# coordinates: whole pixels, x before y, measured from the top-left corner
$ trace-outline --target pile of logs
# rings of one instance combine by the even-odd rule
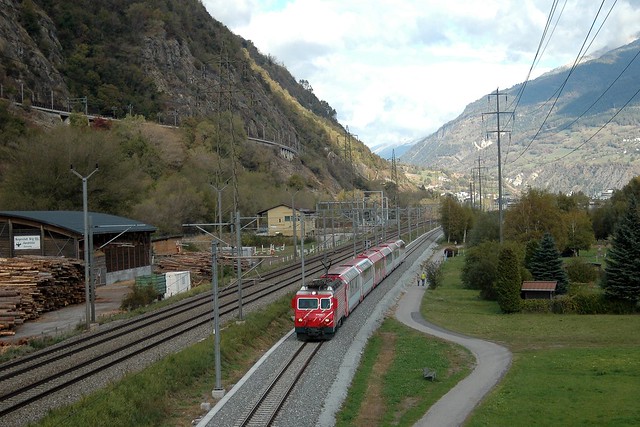
[[[0,258],[0,335],[14,335],[15,326],[21,324],[25,321],[37,318],[42,313],[58,309],[68,305],[82,303],[85,299],[84,274],[84,264],[81,260],[53,257],[30,257]]]
[[[157,257],[155,261],[155,271],[159,273],[182,271],[190,271],[192,275],[211,278],[211,265],[212,259],[211,252],[183,252],[183,253],[160,257]],[[224,255],[218,255],[218,266],[228,266],[235,267],[236,263],[236,258]],[[249,269],[251,265],[251,259],[243,259],[241,262],[241,267],[243,271]]]

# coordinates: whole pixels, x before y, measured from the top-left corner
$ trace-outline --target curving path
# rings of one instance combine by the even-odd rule
[[[451,332],[430,323],[423,319],[420,313],[420,305],[426,288],[414,286],[408,286],[398,304],[396,311],[396,319],[417,330],[463,346],[470,350],[476,358],[476,366],[470,375],[460,382],[431,407],[428,412],[414,425],[422,427],[437,427],[460,426],[487,394],[501,379],[510,367],[512,357],[509,350],[497,344]]]

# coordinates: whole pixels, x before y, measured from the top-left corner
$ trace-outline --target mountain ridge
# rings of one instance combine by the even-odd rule
[[[636,40],[578,65],[566,81],[570,69],[556,69],[528,82],[516,108],[513,121],[502,122],[503,140],[501,151],[503,166],[503,184],[508,191],[518,193],[529,187],[567,193],[580,191],[593,196],[605,190],[620,188],[632,178],[640,173],[640,158],[636,138],[640,137],[640,99],[630,97],[640,86],[640,61],[635,59],[640,49],[640,41]],[[421,139],[406,153],[400,157],[400,161],[428,168],[440,168],[473,176],[473,169],[486,171],[485,179],[497,189],[497,159],[496,122],[489,119],[495,115],[495,96],[488,94],[466,106],[460,115],[442,126],[434,133]],[[512,111],[524,82],[499,92],[507,96],[507,103],[501,97],[502,111]],[[561,96],[554,100],[562,86]],[[628,102],[627,108],[617,111]],[[487,95],[493,104],[487,104]]]
[[[45,103],[52,99],[85,99],[89,112],[121,118],[128,114],[141,115],[150,120],[171,125],[228,111],[242,118],[244,133],[286,144],[299,142],[303,148],[294,164],[308,173],[319,175],[319,179],[335,193],[354,185],[368,189],[370,180],[386,181],[390,174],[388,164],[357,139],[351,137],[349,157],[336,141],[347,132],[337,121],[335,110],[326,102],[317,98],[310,85],[299,82],[269,55],[263,55],[251,42],[236,35],[211,15],[199,0],[169,1],[128,1],[112,0],[100,2],[81,0],[70,2],[55,0],[0,0],[0,38],[6,42],[0,44],[0,80],[5,98]],[[347,158],[356,164],[346,169]],[[358,173],[357,180],[349,175]]]

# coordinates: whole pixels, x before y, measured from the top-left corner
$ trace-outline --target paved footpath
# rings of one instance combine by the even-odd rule
[[[470,375],[461,381],[430,408],[423,418],[418,421],[414,426],[425,427],[439,427],[460,426],[487,394],[501,379],[508,370],[510,366],[512,358],[510,351],[500,345],[448,331],[430,323],[423,319],[420,313],[420,307],[425,289],[424,287],[408,286],[400,300],[396,312],[396,319],[415,329],[448,341],[464,346],[472,352],[476,359],[476,366]]]

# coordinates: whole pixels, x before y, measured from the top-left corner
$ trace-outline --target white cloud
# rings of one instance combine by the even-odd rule
[[[263,53],[272,55],[285,65],[296,79],[307,79],[319,98],[327,101],[338,113],[338,119],[369,146],[410,140],[430,134],[443,124],[459,115],[467,104],[498,88],[506,88],[523,81],[527,75],[544,29],[552,2],[540,0],[453,0],[446,2],[439,0],[220,0],[202,0],[211,15],[244,38],[252,41]],[[596,15],[600,3],[569,0],[534,76],[557,66],[573,62]],[[619,0],[589,51],[623,45],[636,38],[640,19],[640,3],[636,0]],[[594,34],[614,0],[608,0],[605,4],[593,30]]]

